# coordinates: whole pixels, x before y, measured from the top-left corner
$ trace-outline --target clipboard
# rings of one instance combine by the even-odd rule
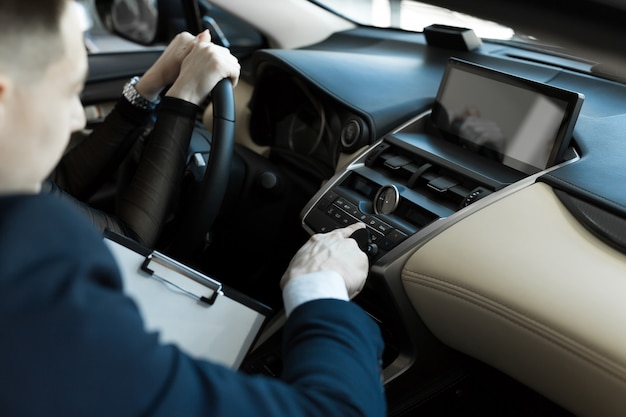
[[[219,282],[159,252],[148,249],[131,239],[106,229],[103,239],[117,261],[123,280],[124,292],[135,301],[145,323],[146,331],[158,332],[161,343],[173,343],[192,357],[213,361],[234,369],[238,369],[272,310],[267,306],[237,291],[226,288]]]

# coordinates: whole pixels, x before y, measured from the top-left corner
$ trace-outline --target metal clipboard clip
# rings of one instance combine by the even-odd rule
[[[145,257],[140,269],[149,274],[151,278],[157,279],[167,286],[172,288],[208,306],[213,305],[219,294],[223,294],[221,283],[190,268],[156,251],[154,251]]]

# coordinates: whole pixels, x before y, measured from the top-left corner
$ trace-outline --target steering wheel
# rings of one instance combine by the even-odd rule
[[[198,192],[193,199],[189,214],[183,223],[182,230],[176,251],[185,257],[189,257],[200,252],[207,242],[207,237],[221,206],[227,186],[234,146],[235,128],[235,106],[233,88],[230,79],[222,79],[212,90],[213,121],[212,126],[212,142],[204,176]]]

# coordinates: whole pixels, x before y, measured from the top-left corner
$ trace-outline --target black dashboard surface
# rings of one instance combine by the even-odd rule
[[[262,83],[265,71],[272,68],[298,78],[327,101],[349,109],[360,116],[368,124],[370,144],[390,133],[420,113],[430,109],[448,59],[452,56],[530,79],[582,93],[585,98],[573,135],[573,142],[581,158],[544,175],[540,180],[620,217],[626,218],[626,196],[622,184],[626,184],[626,170],[622,169],[626,156],[625,126],[626,122],[626,86],[590,75],[591,64],[572,60],[566,57],[554,57],[501,44],[486,42],[475,51],[461,51],[429,46],[423,34],[389,30],[380,35],[380,30],[359,28],[334,35],[320,43],[296,50],[264,50],[257,53],[254,62],[257,80]]]

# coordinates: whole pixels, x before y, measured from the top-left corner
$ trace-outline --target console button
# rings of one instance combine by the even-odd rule
[[[316,206],[318,210],[326,210],[328,206],[330,206],[332,203],[333,202],[325,199],[320,199]]]
[[[305,220],[306,224],[316,233],[325,233],[333,230],[338,227],[336,223],[327,215],[323,212],[317,210],[313,210],[308,215]]]
[[[340,208],[348,213],[352,214],[358,211],[356,208],[357,207],[345,199],[341,198],[338,198],[335,202],[336,205]]]
[[[372,242],[376,242],[381,241],[384,237],[378,233],[376,232],[371,232],[370,235],[370,239]]]
[[[354,223],[354,220],[350,217],[344,212],[333,205],[326,210],[326,213],[338,223],[342,226],[346,226]]]
[[[393,243],[399,243],[407,238],[407,235],[403,232],[397,229],[394,229],[386,235],[386,239]]]
[[[379,247],[383,250],[388,251],[390,250],[397,245],[397,243],[391,242],[389,239],[385,238],[379,243]]]
[[[369,216],[366,221],[366,224],[373,228],[376,231],[382,234],[383,235],[385,235],[390,232],[393,228],[393,227],[373,216]]]
[[[324,196],[323,198],[328,201],[334,202],[339,196],[336,192],[332,191],[328,191]]]
[[[357,220],[365,223],[367,221],[368,215],[357,210],[356,214],[354,214]]]

